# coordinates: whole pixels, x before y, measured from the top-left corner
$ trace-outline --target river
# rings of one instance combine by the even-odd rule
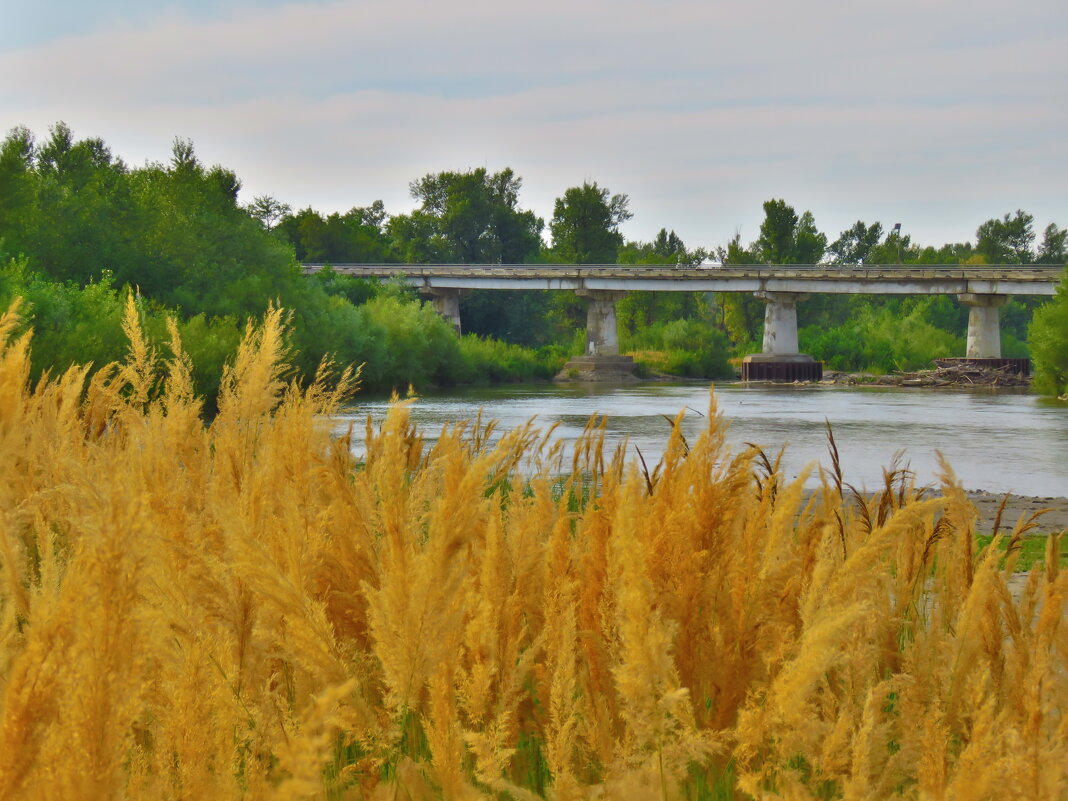
[[[736,451],[749,442],[760,445],[772,455],[785,445],[784,472],[791,478],[814,461],[829,466],[825,421],[830,420],[839,449],[845,480],[860,488],[874,489],[882,484],[882,470],[899,450],[921,484],[934,482],[938,469],[936,451],[944,453],[966,489],[1035,496],[1068,496],[1068,407],[1027,394],[886,387],[866,388],[720,385],[715,389],[719,407],[729,426],[728,441]],[[689,439],[707,425],[708,385],[645,383],[625,386],[579,386],[544,384],[480,388],[425,395],[415,403],[411,417],[432,440],[444,424],[471,419],[481,407],[484,419],[498,420],[503,431],[535,417],[541,426],[560,423],[555,436],[573,440],[593,413],[608,414],[607,438],[613,444],[628,438],[632,456],[638,447],[651,467],[660,456],[670,427],[664,417],[688,409],[683,431]],[[362,421],[368,413],[379,421],[389,405],[385,400],[369,399],[345,410],[337,422],[340,429],[356,418],[356,436],[362,436]]]

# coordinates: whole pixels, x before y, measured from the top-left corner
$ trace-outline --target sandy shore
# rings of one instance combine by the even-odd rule
[[[1038,527],[1031,533],[1038,534],[1046,534],[1068,529],[1068,497],[1035,497],[1012,495],[1002,517],[1002,528],[1010,530],[1022,514],[1030,514],[1043,509],[1052,509],[1040,517]],[[979,513],[979,533],[987,534],[991,533],[997,510],[1004,496],[999,494],[984,492],[969,492],[968,497],[975,505]]]

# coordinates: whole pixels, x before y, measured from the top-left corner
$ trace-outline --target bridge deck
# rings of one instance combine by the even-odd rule
[[[964,294],[1052,295],[1065,269],[1055,265],[730,265],[718,266],[578,265],[337,264],[330,267],[339,274],[371,278],[401,277],[422,288],[590,290],[647,291],[755,291],[898,294]],[[320,271],[326,264],[306,264],[301,266],[308,275]]]

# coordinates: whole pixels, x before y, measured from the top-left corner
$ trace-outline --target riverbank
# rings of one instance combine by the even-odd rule
[[[1029,515],[1044,509],[1050,510],[1042,515],[1034,532],[1044,534],[1068,529],[1068,497],[1036,497],[1011,495],[1002,515],[1001,526],[1002,531],[1010,531],[1022,515]],[[992,533],[998,509],[1005,495],[980,491],[968,491],[968,498],[975,506],[979,514],[978,528],[983,535]]]

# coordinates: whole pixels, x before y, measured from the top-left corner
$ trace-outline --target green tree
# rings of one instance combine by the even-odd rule
[[[752,249],[762,264],[810,264],[819,262],[827,248],[827,237],[817,230],[812,213],[807,211],[799,217],[793,208],[780,199],[772,199],[763,204],[765,218],[760,227],[760,233]]]
[[[266,230],[271,230],[284,218],[291,212],[291,207],[287,204],[281,202],[272,196],[266,195],[254,197],[248,208],[249,215],[260,222]]]
[[[1033,262],[1034,256],[1031,249],[1034,242],[1035,236],[1032,226],[1033,216],[1018,209],[1013,216],[1006,214],[1001,219],[993,218],[981,224],[976,231],[977,242],[976,251],[990,264],[1020,264]]]
[[[728,293],[716,293],[716,301],[722,312],[722,324],[733,345],[740,350],[752,351],[759,348],[759,338],[763,323],[765,307],[762,302],[749,293],[732,292]],[[761,257],[755,251],[756,244],[747,248],[742,245],[740,234],[736,234],[726,247],[718,247],[717,258],[724,266],[750,265],[758,263]]]
[[[449,263],[522,263],[536,256],[541,244],[540,235],[545,223],[533,213],[518,208],[518,194],[523,182],[509,168],[490,175],[484,167],[466,173],[448,172],[427,175],[410,185],[410,194],[422,205],[409,215],[398,215],[391,218],[387,226],[404,261],[419,263],[438,261]]]
[[[852,227],[842,232],[838,239],[829,245],[828,250],[831,256],[832,263],[841,264],[862,264],[867,262],[872,251],[882,238],[882,224],[878,222],[868,225],[859,219]]]
[[[568,188],[562,197],[556,199],[550,228],[554,258],[567,264],[614,264],[624,240],[618,226],[633,216],[628,210],[629,198],[623,194],[610,195],[609,190],[594,183],[584,182],[583,186]]]
[[[1061,229],[1054,223],[1050,223],[1044,230],[1043,237],[1036,256],[1036,262],[1043,264],[1064,264],[1068,259],[1068,246],[1065,245],[1068,238],[1068,229]]]
[[[633,333],[662,321],[667,322],[680,319],[699,319],[711,323],[717,311],[708,293],[698,292],[655,292],[644,291],[631,293],[617,303],[617,319],[622,330]],[[690,250],[675,232],[662,228],[651,243],[629,241],[620,248],[617,258],[617,264],[691,266],[702,263],[709,254],[704,248]]]
[[[658,256],[665,259],[667,264],[675,256],[677,263],[690,260],[682,239],[672,229],[669,233],[666,228],[661,228],[652,244],[652,251]]]
[[[26,239],[34,212],[37,179],[33,172],[34,154],[34,141],[32,133],[24,127],[18,127],[11,130],[0,145],[0,261],[3,257],[5,249],[10,255],[17,255],[26,249]]]
[[[1036,310],[1029,329],[1029,340],[1034,366],[1034,385],[1038,391],[1052,395],[1061,395],[1068,398],[1068,269],[1067,267],[1058,285],[1053,299]]]
[[[390,218],[386,227],[403,262],[418,262],[523,264],[535,259],[541,246],[542,219],[519,207],[519,192],[523,182],[509,168],[490,175],[484,167],[468,172],[445,172],[427,175],[409,185],[412,197],[420,201],[420,207],[409,215],[397,215]],[[548,298],[541,293],[527,292],[503,293],[474,290],[461,297],[461,312],[465,332],[529,344],[540,343],[546,339]]]
[[[293,246],[298,262],[335,264],[354,263],[392,263],[397,261],[392,241],[384,229],[385,212],[380,200],[368,208],[357,206],[344,214],[334,213],[325,218],[310,207],[282,218],[275,229],[278,235]]]

